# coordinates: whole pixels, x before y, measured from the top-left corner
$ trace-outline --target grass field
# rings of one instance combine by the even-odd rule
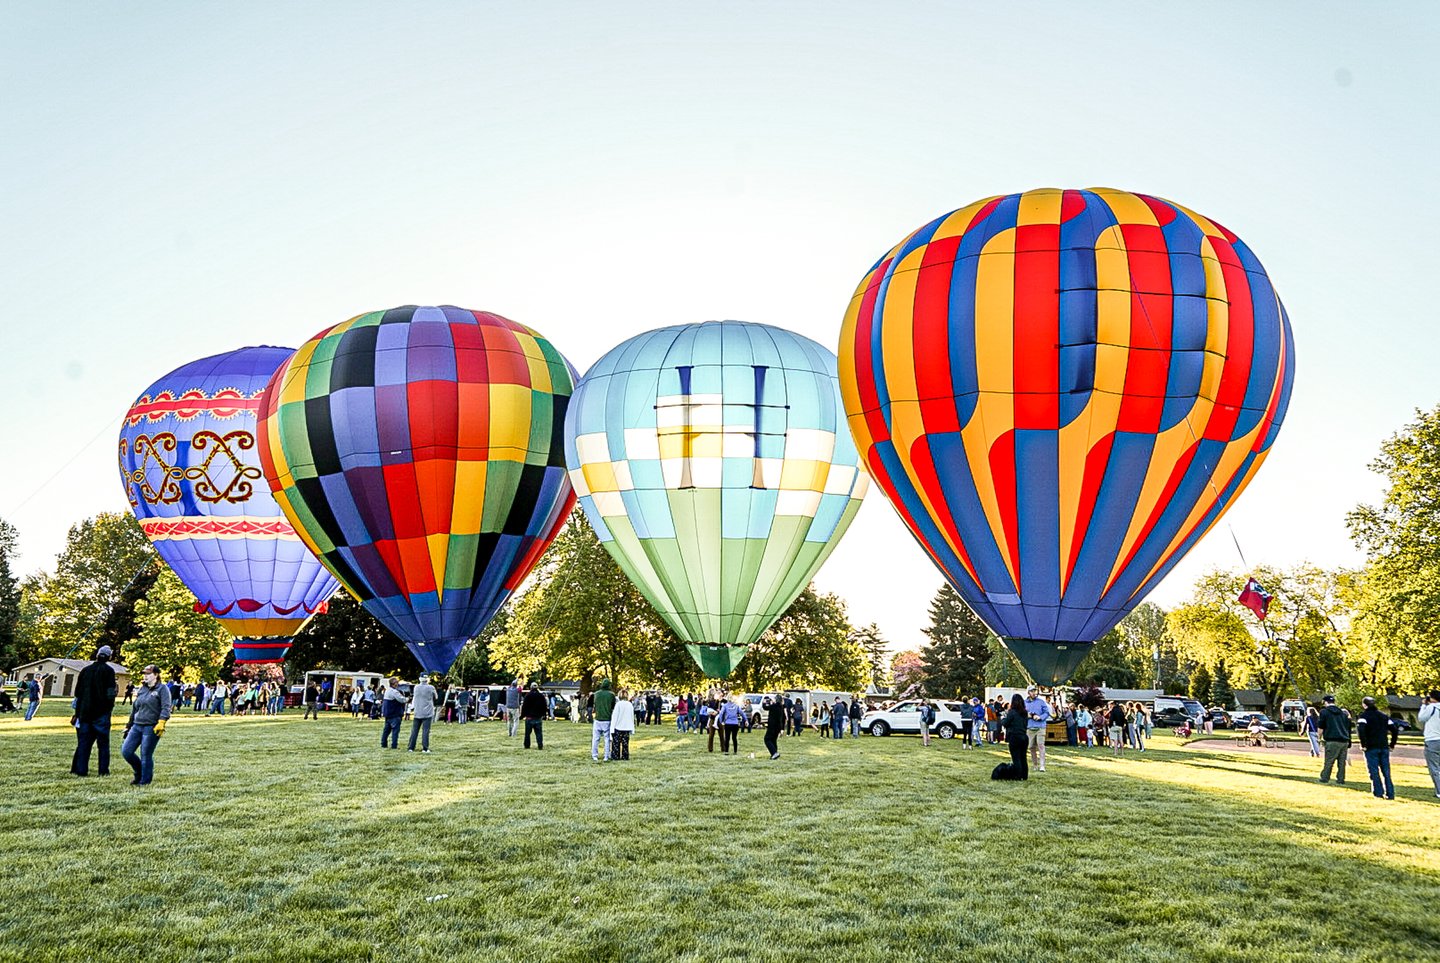
[[[1165,735],[1154,750],[1115,761],[1102,751],[1051,750],[1048,771],[1023,784],[989,782],[999,751],[962,752],[957,740],[923,749],[914,737],[829,741],[810,735],[784,741],[779,763],[766,760],[758,733],[744,736],[739,757],[707,755],[699,738],[656,727],[636,733],[629,764],[591,764],[586,727],[548,723],[546,750],[525,752],[494,723],[436,727],[429,756],[378,749],[379,724],[338,715],[320,720],[178,716],[159,746],[155,784],[132,788],[115,733],[112,777],[80,779],[67,775],[74,740],[64,704],[52,699],[33,723],[0,717],[5,775],[0,785],[0,959],[13,960],[601,960],[972,961],[1005,960],[1107,961],[1440,960],[1440,808],[1422,768],[1395,767],[1400,799],[1390,803],[1370,797],[1358,752],[1349,787],[1319,786],[1311,763],[1179,748]]]

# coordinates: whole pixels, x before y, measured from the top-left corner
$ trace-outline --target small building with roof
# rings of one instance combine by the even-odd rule
[[[36,675],[40,676],[42,697],[51,698],[71,698],[74,694],[80,671],[91,664],[91,660],[60,658],[45,658],[20,665],[11,670],[8,681],[12,684],[27,682]],[[127,668],[113,661],[108,663],[115,672],[117,685],[117,701],[123,694],[130,677]]]

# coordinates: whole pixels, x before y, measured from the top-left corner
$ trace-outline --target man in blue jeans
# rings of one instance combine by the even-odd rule
[[[1393,800],[1395,795],[1390,766],[1390,753],[1397,741],[1399,728],[1395,721],[1377,708],[1375,698],[1367,696],[1363,700],[1364,708],[1356,723],[1356,731],[1365,755],[1373,792],[1376,797]]]
[[[113,653],[109,646],[101,646],[97,651],[94,661],[81,670],[76,684],[74,725],[77,733],[77,746],[72,759],[72,773],[78,776],[88,776],[91,750],[98,745],[98,775],[109,776],[111,718],[114,710],[117,693],[116,675],[109,661]]]
[[[26,688],[28,699],[28,703],[25,715],[25,720],[30,721],[38,710],[41,698],[40,676],[37,672],[28,682]]]
[[[381,747],[390,749],[398,749],[398,739],[403,720],[407,699],[399,687],[399,676],[393,676],[390,680],[382,700],[381,710],[383,721]]]

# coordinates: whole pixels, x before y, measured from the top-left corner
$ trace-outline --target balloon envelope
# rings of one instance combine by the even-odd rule
[[[1093,641],[1113,627],[1214,523],[1252,478],[1275,440],[1289,401],[1294,369],[1294,346],[1288,318],[1260,262],[1232,232],[1169,201],[1112,190],[1039,190],[983,200],[929,222],[894,248],[862,279],[847,312],[838,355],[846,413],[864,462],[911,531],[963,597],[1040,682],[1067,679]]]
[[[533,330],[497,315],[451,307],[404,307],[359,316],[322,332],[303,345],[275,375],[262,403],[260,450],[267,479],[287,517],[325,563],[370,613],[406,641],[427,671],[447,672],[464,644],[479,632],[528,573],[562,526],[575,500],[563,466],[562,426],[574,379],[570,365],[550,343]]]
[[[282,514],[263,479],[254,438],[259,397],[272,374],[291,353],[290,348],[250,347],[188,363],[158,380],[145,391],[127,413],[119,439],[120,472],[131,508],[159,554],[197,598],[196,609],[213,614],[234,637],[236,662],[271,662],[283,659],[291,637],[338,587]]]
[[[859,508],[867,483],[842,418],[833,353],[807,338],[769,325],[727,321],[673,326],[640,334],[609,351],[582,379],[565,422],[565,458],[582,505],[601,542],[679,637],[708,676],[728,676],[754,641],[785,611],[825,560]]]

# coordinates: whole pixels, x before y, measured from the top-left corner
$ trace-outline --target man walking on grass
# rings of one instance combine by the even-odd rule
[[[517,677],[505,691],[505,706],[508,729],[508,735],[512,737],[516,736],[519,724],[521,700],[521,682]]]
[[[94,661],[80,671],[76,686],[74,723],[77,736],[77,747],[73,756],[71,772],[78,776],[87,776],[92,747],[98,745],[98,775],[109,776],[110,737],[111,719],[117,695],[116,675],[109,662],[112,652],[110,646],[101,646],[97,651]]]
[[[306,711],[301,721],[313,718],[319,719],[319,706],[320,690],[311,682],[306,685],[303,696]]]
[[[1051,715],[1051,709],[1048,703],[1038,696],[1038,689],[1032,685],[1027,690],[1024,706],[1027,714],[1027,737],[1031,763],[1031,768],[1041,772],[1045,772],[1046,751],[1045,744],[1046,726]]]
[[[1374,796],[1390,800],[1396,798],[1391,774],[1390,754],[1397,741],[1399,728],[1394,719],[1379,710],[1373,697],[1366,696],[1363,700],[1364,709],[1356,722],[1356,728],[1365,756]]]
[[[786,725],[787,711],[780,693],[772,694],[768,701],[764,745],[770,753],[771,761],[779,759],[778,744],[779,735]]]
[[[593,696],[592,751],[592,760],[602,762],[609,757],[609,738],[616,698],[608,680],[602,680]]]
[[[413,711],[412,716],[412,727],[407,750],[414,752],[416,747],[417,736],[421,737],[422,753],[429,753],[428,743],[431,728],[435,715],[438,696],[435,687],[430,684],[428,674],[422,673],[412,692]]]
[[[31,678],[26,685],[28,700],[27,708],[25,714],[25,721],[30,721],[38,711],[41,700],[40,674],[36,672]]]
[[[1327,694],[1323,699],[1323,706],[1319,714],[1320,725],[1324,746],[1324,762],[1319,781],[1326,784],[1330,781],[1332,766],[1338,769],[1336,782],[1341,785],[1345,784],[1348,750],[1353,741],[1351,723],[1347,714],[1336,705],[1335,696]]]

